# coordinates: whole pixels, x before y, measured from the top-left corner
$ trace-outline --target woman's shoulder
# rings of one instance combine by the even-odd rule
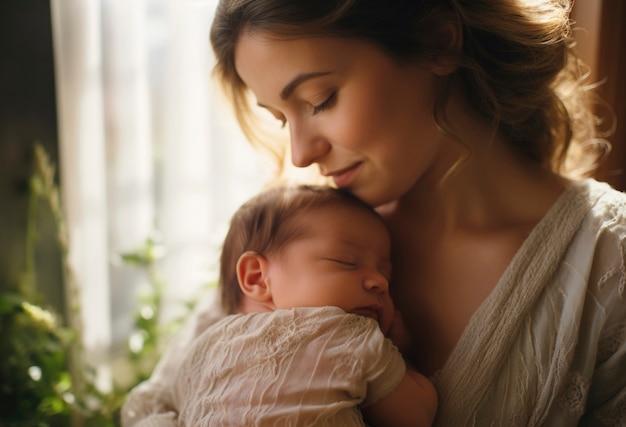
[[[553,277],[546,284],[561,290],[562,283],[578,282],[599,301],[603,301],[602,305],[614,305],[615,293],[623,294],[626,278],[626,194],[615,189],[605,183],[590,178],[572,184],[565,192],[540,225],[525,253],[536,271],[538,265],[545,267],[546,279]],[[554,266],[557,270],[556,275],[548,274]],[[525,263],[520,266],[525,269],[531,264]],[[560,280],[553,279],[561,276]]]
[[[624,303],[621,297],[616,299],[615,293],[623,295],[626,283],[626,193],[616,190],[609,185],[589,178],[580,184],[581,197],[586,197],[590,203],[590,207],[580,227],[575,247],[572,253],[588,252],[591,256],[588,279],[597,298],[601,299],[601,294],[606,294],[606,302],[612,304],[619,302],[622,308]],[[575,266],[582,263],[574,263]]]
[[[573,185],[569,192],[569,198],[577,205],[588,210],[584,223],[585,226],[594,228],[598,232],[613,232],[621,235],[622,241],[624,238],[624,233],[626,229],[626,193],[615,189],[605,182],[601,182],[590,178]]]
[[[615,216],[624,217],[626,214],[626,193],[618,190],[614,188],[607,183],[598,181],[592,178],[589,178],[575,185],[578,189],[578,193],[585,194],[593,203],[594,208],[598,213],[602,213],[606,212],[610,216]]]

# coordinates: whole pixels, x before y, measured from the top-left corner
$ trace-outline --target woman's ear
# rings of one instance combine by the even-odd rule
[[[241,289],[244,295],[258,302],[265,302],[270,301],[272,297],[270,288],[267,282],[268,261],[264,256],[252,251],[248,251],[240,256],[236,266],[237,278]]]
[[[456,14],[449,12],[442,12],[443,15],[440,20],[436,30],[430,35],[429,44],[442,52],[446,52],[433,58],[430,67],[431,71],[438,76],[442,76],[450,74],[458,68],[463,47],[463,32],[462,25],[459,18]]]

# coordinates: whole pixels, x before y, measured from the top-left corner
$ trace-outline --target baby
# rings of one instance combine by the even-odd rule
[[[211,425],[364,426],[364,418],[368,424],[391,426],[399,425],[430,426],[436,413],[437,399],[434,388],[428,379],[407,366],[401,354],[388,337],[402,326],[388,291],[391,272],[390,241],[385,225],[372,208],[347,193],[327,187],[300,186],[272,189],[260,194],[243,205],[234,216],[223,247],[220,276],[221,302],[228,315],[200,334],[183,360],[173,391],[179,426]]]

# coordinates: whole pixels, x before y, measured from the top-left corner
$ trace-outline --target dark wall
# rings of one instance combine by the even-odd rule
[[[599,94],[611,107],[614,117],[616,128],[614,134],[608,138],[612,145],[613,149],[606,162],[598,173],[598,178],[608,182],[621,191],[626,191],[626,54],[626,2],[622,0],[603,0],[600,28],[597,74],[600,78],[606,79],[604,84],[599,87]]]
[[[50,2],[46,0],[0,0],[0,289],[15,287],[25,264],[25,240],[28,199],[28,184],[33,162],[33,143],[38,142],[44,146],[53,162],[57,164],[58,154],[53,55],[50,9]],[[62,310],[61,272],[59,254],[55,241],[54,226],[46,206],[42,203],[38,220],[37,272],[40,289],[52,305]]]

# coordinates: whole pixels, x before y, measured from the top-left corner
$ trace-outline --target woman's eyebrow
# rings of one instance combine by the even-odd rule
[[[313,72],[307,73],[299,74],[282,89],[280,93],[280,98],[285,101],[293,92],[297,86],[308,80],[327,75],[332,73],[330,72]]]

